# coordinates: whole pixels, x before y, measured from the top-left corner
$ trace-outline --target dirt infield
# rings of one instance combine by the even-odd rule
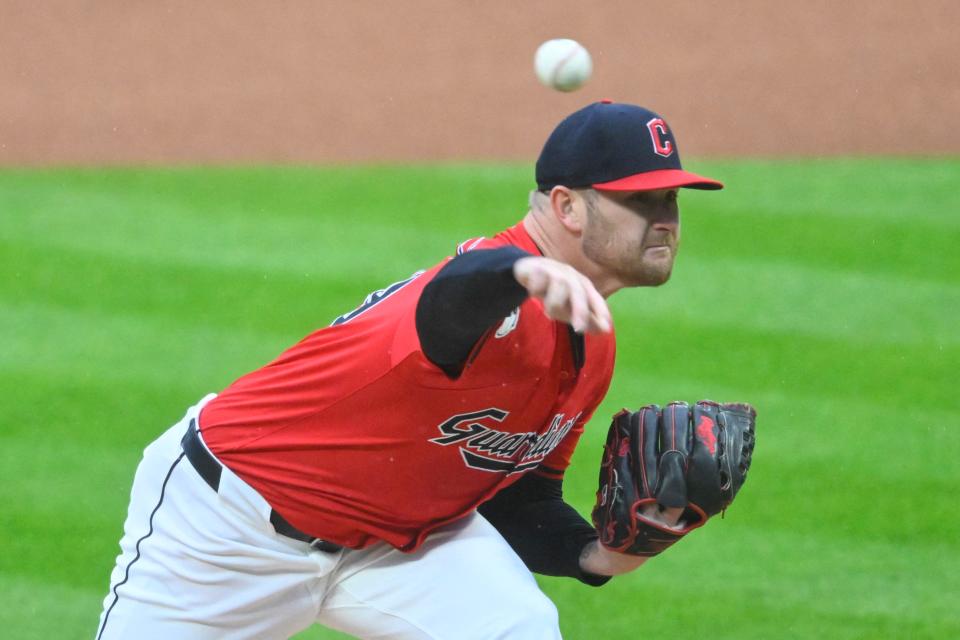
[[[761,0],[656,3],[637,0],[526,2],[464,0],[229,2],[26,1],[0,0],[0,165],[265,162],[293,163],[414,159],[531,159],[554,123],[567,112],[601,97],[640,103],[666,114],[686,156],[885,154],[954,154],[960,152],[960,46],[955,31],[960,19],[960,2],[946,0],[779,3]],[[531,60],[538,43],[551,37],[574,37],[595,54],[595,77],[583,90],[569,95],[552,92],[536,83]]]

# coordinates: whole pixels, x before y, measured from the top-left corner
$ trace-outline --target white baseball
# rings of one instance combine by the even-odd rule
[[[589,52],[579,43],[571,39],[553,39],[542,43],[536,52],[534,60],[534,68],[537,76],[541,83],[556,90],[566,92],[576,90],[590,78],[592,71],[592,61]]]

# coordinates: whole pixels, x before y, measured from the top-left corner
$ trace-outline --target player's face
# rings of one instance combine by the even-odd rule
[[[586,191],[587,219],[582,240],[585,256],[616,278],[624,286],[653,286],[662,284],[669,279],[680,241],[680,226],[677,188],[651,191],[615,192]]]

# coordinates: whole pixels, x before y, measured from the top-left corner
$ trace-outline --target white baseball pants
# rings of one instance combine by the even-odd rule
[[[224,467],[218,492],[205,483],[182,453],[181,438],[210,395],[146,449],[135,476],[124,533],[96,636],[97,640],[190,640],[287,638],[316,623],[362,638],[431,639],[560,638],[556,607],[539,589],[532,575],[496,530],[477,513],[433,534],[416,553],[404,554],[383,543],[358,551],[346,549],[335,553],[314,550],[306,543],[278,535],[269,522],[270,506],[248,485]]]

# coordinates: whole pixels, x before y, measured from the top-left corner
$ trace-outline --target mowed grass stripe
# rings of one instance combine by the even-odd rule
[[[746,257],[761,262],[766,261],[801,265],[844,273],[872,273],[956,285],[960,264],[953,249],[960,240],[960,227],[942,220],[918,222],[914,219],[915,211],[904,209],[899,220],[856,218],[838,218],[827,213],[798,212],[793,214],[765,215],[750,207],[738,212],[719,211],[700,195],[703,206],[684,207],[691,212],[683,217],[683,239],[681,256],[707,261]],[[955,198],[941,205],[945,208],[958,205]]]
[[[32,372],[20,370],[0,372],[0,388],[11,390],[13,399],[0,405],[3,438],[21,438],[36,444],[36,458],[58,457],[57,448],[62,443],[81,443],[97,449],[138,452],[168,425],[179,419],[186,407],[203,397],[195,382],[171,376],[159,382],[143,382],[130,378],[122,379],[96,375],[82,380],[68,371],[52,372]],[[124,477],[124,485],[130,480]]]
[[[113,170],[100,175],[92,172],[0,173],[0,208],[9,214],[0,227],[0,237],[23,242],[156,260],[308,273],[378,273],[391,278],[408,266],[421,265],[425,254],[433,261],[454,251],[461,228],[469,235],[495,232],[524,212],[526,198],[523,189],[512,192],[490,187],[525,179],[516,170],[474,167],[468,168],[290,170],[294,185],[284,169],[212,170],[208,172]],[[477,227],[478,208],[497,212],[503,223],[493,222],[490,214],[482,216],[486,228]],[[422,181],[429,175],[436,186],[425,190]],[[390,260],[384,260],[383,248],[390,249]]]
[[[135,380],[160,384],[175,377],[179,384],[190,383],[202,388],[210,384],[225,384],[247,368],[264,364],[289,344],[291,336],[260,331],[229,330],[216,327],[192,324],[187,317],[175,324],[166,318],[152,319],[142,316],[86,311],[81,312],[39,305],[11,307],[0,305],[0,331],[14,339],[0,345],[0,371],[45,372],[55,376],[68,376],[80,382],[92,379]]]
[[[237,216],[225,222],[187,213],[155,211],[145,213],[130,211],[127,204],[111,212],[78,206],[65,222],[61,213],[15,216],[0,228],[0,238],[9,242],[28,243],[39,247],[62,248],[109,258],[117,257],[151,263],[207,266],[252,271],[343,277],[360,274],[389,278],[414,269],[413,257],[428,248],[437,258],[453,253],[458,239],[436,230],[413,228],[405,222],[347,221],[332,213],[309,219],[284,220],[265,215],[247,217]],[[388,241],[392,259],[383,261],[384,243]]]
[[[187,265],[177,262],[146,262],[116,255],[0,242],[11,275],[4,298],[8,306],[43,304],[47,306],[96,313],[109,309],[115,314],[141,315],[149,322],[166,318],[176,324],[205,325],[271,333],[301,334],[317,326],[323,326],[361,301],[366,291],[356,278],[317,273],[299,274],[279,269],[265,270],[240,267]],[[366,276],[371,288],[382,286],[374,277]]]
[[[696,372],[699,379],[726,386],[746,385],[753,389],[782,389],[785,393],[820,394],[827,397],[870,398],[888,408],[909,407],[917,403],[940,405],[952,410],[960,406],[960,401],[949,384],[960,358],[960,347],[917,349],[911,345],[874,345],[852,344],[841,338],[817,337],[785,333],[768,333],[736,327],[714,327],[680,321],[672,322],[647,318],[643,320],[644,333],[622,336],[622,351],[618,353],[618,371],[639,373],[646,367],[655,367],[658,374],[675,379],[683,378],[690,372]],[[680,333],[685,337],[677,343],[659,337]]]
[[[162,211],[194,212],[199,216],[231,222],[239,216],[314,219],[333,215],[347,226],[377,218],[417,227],[455,229],[465,224],[476,224],[478,218],[485,220],[501,218],[507,223],[515,218],[510,208],[525,205],[525,191],[531,188],[531,165],[456,164],[441,165],[290,167],[57,169],[3,170],[0,174],[0,200],[9,211],[74,210],[87,201],[97,202],[107,210],[145,211],[154,207]]]
[[[610,303],[616,310],[659,317],[680,318],[687,322],[716,323],[776,332],[838,337],[858,343],[870,342],[939,345],[960,345],[960,333],[956,329],[956,313],[960,306],[960,278],[949,282],[912,278],[893,273],[835,271],[825,267],[746,257],[717,259],[683,256],[669,285],[665,287],[634,292],[613,298]]]
[[[955,189],[960,176],[960,157],[939,158],[837,158],[710,161],[702,163],[700,170],[726,181],[725,197],[709,198],[711,208],[725,215],[762,214],[776,218],[793,215],[801,219],[811,214],[835,221],[858,220],[868,226],[879,220],[903,226],[918,225],[932,231],[936,229],[960,230],[960,219],[955,214],[959,195]],[[810,225],[828,235],[831,230],[818,225]]]

